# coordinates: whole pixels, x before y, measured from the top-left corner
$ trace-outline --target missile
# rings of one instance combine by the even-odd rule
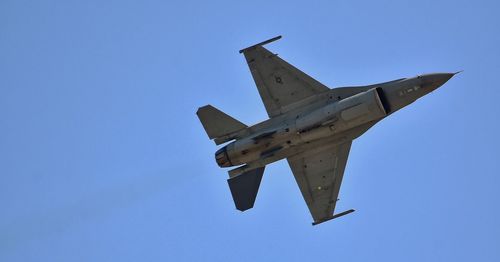
[[[349,214],[355,211],[354,209],[352,209],[339,213],[327,218],[313,222],[312,224],[313,226],[336,218]]]

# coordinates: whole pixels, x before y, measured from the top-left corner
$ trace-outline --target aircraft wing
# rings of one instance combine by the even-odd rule
[[[269,117],[273,117],[285,113],[283,107],[287,106],[310,96],[327,91],[329,88],[314,79],[280,58],[263,47],[263,45],[281,38],[281,36],[279,36],[239,51],[244,54],[254,80],[264,104]],[[293,107],[287,107],[287,111],[293,109]]]
[[[318,224],[337,217],[355,211],[351,210],[335,215],[333,215],[337,200],[352,141],[350,141],[340,145],[331,147],[323,150],[306,151],[287,159],[300,190],[314,220],[313,225]]]

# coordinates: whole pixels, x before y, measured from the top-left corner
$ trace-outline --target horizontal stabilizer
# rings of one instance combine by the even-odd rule
[[[198,117],[210,139],[215,139],[225,137],[229,135],[237,132],[243,129],[247,128],[247,126],[239,121],[210,105],[206,105],[206,106],[199,108],[197,112]],[[226,141],[220,140],[224,142]]]
[[[253,207],[258,191],[265,167],[261,167],[241,174],[227,180],[228,182],[235,205],[238,210],[243,211],[247,210]]]

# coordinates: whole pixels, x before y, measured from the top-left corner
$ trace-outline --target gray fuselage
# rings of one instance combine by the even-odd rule
[[[410,104],[419,98],[435,90],[451,78],[455,74],[449,73],[435,73],[400,79],[392,81],[368,86],[335,88],[323,93],[308,98],[298,102],[299,106],[294,105],[298,109],[292,110],[284,114],[267,120],[247,128],[237,139],[218,150],[215,155],[218,166],[225,167],[244,165],[229,172],[232,177],[248,170],[263,166],[306,150],[311,150],[329,142],[332,146],[357,138],[379,121],[389,115]]]

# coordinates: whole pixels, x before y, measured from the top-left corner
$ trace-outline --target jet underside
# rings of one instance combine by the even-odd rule
[[[298,185],[314,220],[313,225],[353,212],[353,209],[333,215],[352,141],[361,135],[382,119],[415,101],[419,98],[435,90],[452,77],[456,73],[439,73],[399,79],[388,82],[366,86],[329,88],[302,72],[263,47],[263,45],[281,38],[277,37],[240,51],[245,57],[270,119],[250,127],[209,105],[199,108],[197,114],[208,135],[217,145],[227,143],[215,153],[217,164],[221,167],[235,167],[229,171],[228,183],[237,209],[244,211],[253,207],[265,166],[276,161],[286,158]]]

